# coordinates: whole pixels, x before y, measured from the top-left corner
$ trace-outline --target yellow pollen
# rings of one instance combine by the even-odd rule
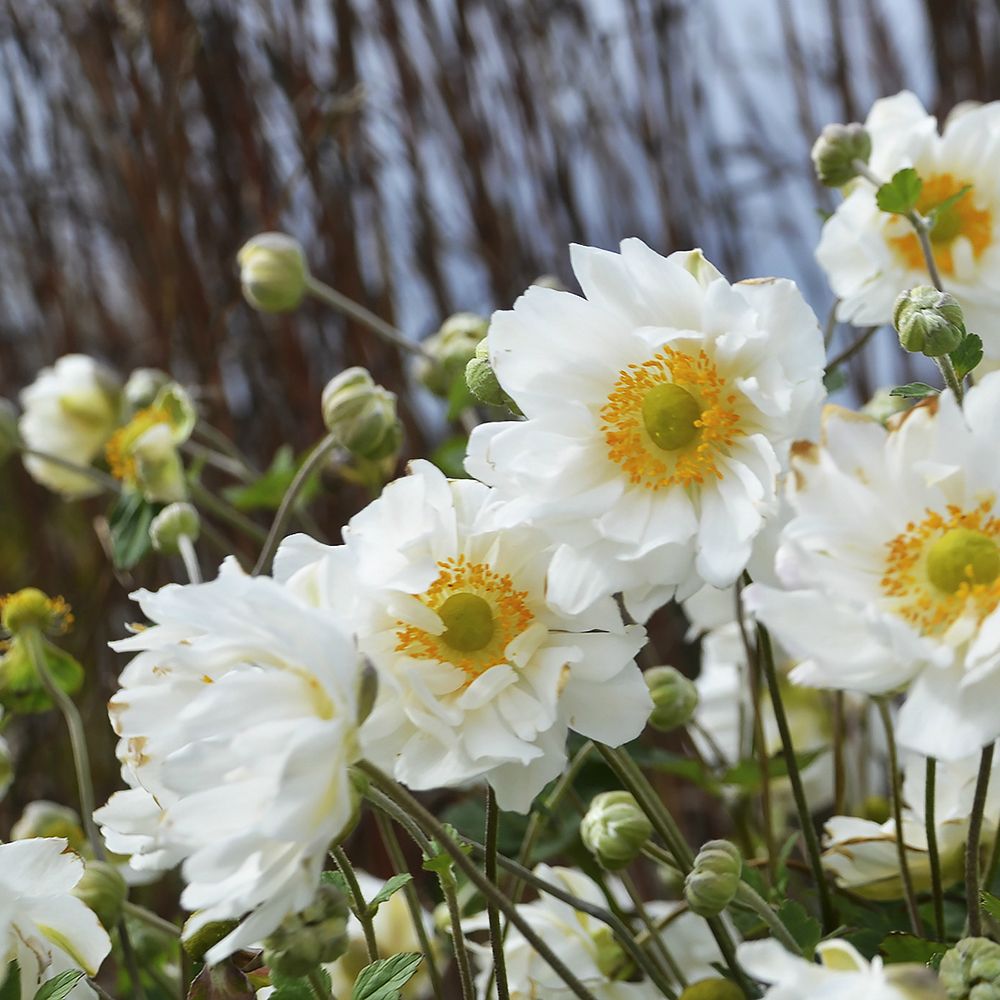
[[[439,574],[426,592],[417,597],[424,605],[437,613],[446,628],[442,634],[434,635],[421,628],[399,621],[396,627],[396,651],[416,659],[449,663],[468,674],[470,681],[492,667],[507,662],[505,652],[507,645],[531,624],[534,618],[526,603],[527,591],[516,591],[510,575],[497,573],[488,564],[467,562],[464,556],[438,562]]]
[[[955,202],[939,213],[929,234],[938,268],[945,274],[954,274],[952,242],[961,235],[971,243],[973,256],[978,259],[991,243],[993,223],[990,211],[977,209],[973,203],[973,190],[970,189]],[[915,209],[923,215],[959,191],[967,182],[957,179],[952,174],[944,173],[925,178]],[[889,238],[888,242],[910,269],[923,269],[925,265],[922,251],[916,233],[909,232],[904,235]]]
[[[654,490],[676,485],[703,484],[706,478],[723,477],[715,459],[745,433],[735,409],[738,394],[728,391],[725,381],[705,352],[687,354],[667,346],[643,364],[633,364],[622,371],[600,413],[609,458],[621,467],[632,483]]]
[[[928,510],[921,523],[910,522],[903,532],[887,544],[888,553],[881,585],[884,594],[893,601],[895,612],[929,635],[943,633],[964,614],[970,613],[980,622],[1000,605],[1000,521],[992,515],[993,503],[990,499],[969,512],[950,505],[944,514]]]
[[[137,412],[128,424],[118,429],[106,443],[105,452],[109,470],[114,477],[122,481],[127,482],[134,479],[136,474],[136,464],[132,449],[133,445],[145,432],[160,423],[170,423],[170,415],[167,410],[161,407],[150,406]]]

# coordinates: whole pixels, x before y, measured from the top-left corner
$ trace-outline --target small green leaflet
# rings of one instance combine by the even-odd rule
[[[881,942],[880,951],[887,964],[908,963],[916,963],[937,969],[941,958],[948,949],[948,945],[940,942],[925,940],[908,933],[892,932]]]
[[[116,568],[126,570],[133,568],[150,549],[149,526],[161,506],[148,503],[138,491],[126,491],[115,502],[108,516],[112,558]]]
[[[276,972],[272,968],[271,973],[272,983],[275,987],[275,991],[272,995],[271,1000],[317,1000],[307,978],[299,978],[286,976]],[[331,987],[331,982],[328,974],[325,969],[319,968],[318,972],[329,993]]]
[[[800,903],[792,899],[786,899],[778,909],[778,917],[802,949],[803,954],[807,959],[811,959],[817,945],[822,938],[823,932],[820,923],[809,914]]]
[[[85,974],[82,970],[71,969],[63,972],[48,980],[39,987],[34,996],[34,1000],[63,1000]]]
[[[346,896],[350,898],[346,880],[341,872],[329,870],[321,872],[321,883],[325,885],[333,885],[341,891]]]
[[[914,168],[909,167],[896,172],[890,181],[882,185],[876,193],[876,202],[880,210],[887,213],[904,215],[913,210],[921,191],[923,182]]]
[[[957,377],[960,381],[973,371],[983,358],[983,346],[981,338],[975,334],[970,333],[960,342],[958,346],[949,356],[955,368]]]
[[[276,452],[267,471],[250,484],[229,487],[223,490],[223,497],[239,510],[246,512],[258,510],[277,510],[301,464],[294,456],[292,448],[288,445],[282,445]],[[297,506],[307,505],[319,490],[319,476],[315,473],[304,486],[297,499]]]
[[[368,908],[370,915],[374,917],[377,912],[380,905],[411,881],[413,876],[409,873],[402,873],[393,876],[387,880],[384,885],[368,903]]]
[[[966,184],[957,191],[932,207],[926,215],[930,228],[932,228],[937,220],[950,209],[972,189],[972,184]]]
[[[399,1000],[401,990],[415,973],[422,960],[422,955],[415,953],[402,953],[383,960],[378,960],[363,969],[356,980],[351,995],[351,1000]]]
[[[937,389],[923,382],[915,382],[895,387],[889,391],[889,395],[895,397],[921,399],[938,393]]]
[[[989,915],[996,920],[1000,920],[1000,899],[986,891],[981,891],[980,896],[982,905]]]

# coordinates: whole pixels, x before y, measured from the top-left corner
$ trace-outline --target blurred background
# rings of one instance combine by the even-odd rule
[[[337,314],[310,306],[282,319],[255,314],[242,302],[233,259],[242,242],[260,230],[283,229],[303,241],[314,273],[418,339],[434,331],[452,311],[505,308],[536,276],[551,272],[572,287],[566,244],[575,241],[611,248],[624,236],[639,236],[662,253],[697,245],[732,278],[773,274],[795,278],[824,322],[831,299],[812,254],[831,195],[814,183],[807,153],[826,122],[863,119],[873,99],[909,87],[941,116],[958,101],[1000,97],[1000,12],[996,3],[969,0],[17,0],[1,0],[0,13],[0,394],[13,399],[43,366],[68,352],[93,353],[126,374],[136,366],[159,366],[196,389],[204,414],[264,467],[283,441],[302,451],[323,433],[318,400],[325,381],[348,364],[362,364],[399,396],[409,432],[404,457],[426,454],[455,431],[414,385],[398,353]],[[67,505],[32,482],[13,461],[0,472],[0,593],[30,584],[67,597],[79,621],[67,644],[91,673],[82,698],[102,800],[118,781],[104,706],[122,663],[105,645],[135,613],[126,593],[179,577],[178,567],[154,561],[130,575],[113,573],[98,541],[102,501]],[[76,802],[63,730],[51,712],[11,726],[20,777],[0,811],[0,836],[30,798]],[[328,482],[313,511],[329,536],[367,500],[361,490]],[[852,364],[862,392],[899,374],[886,370],[893,344],[884,330]],[[655,626],[662,658],[692,664],[676,613],[667,612]],[[841,329],[834,350],[854,336]]]

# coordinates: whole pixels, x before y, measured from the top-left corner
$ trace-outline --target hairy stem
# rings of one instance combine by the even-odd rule
[[[965,883],[969,930],[968,937],[982,937],[983,929],[979,874],[979,849],[986,799],[991,773],[995,744],[991,743],[982,750],[966,844],[965,857]]]
[[[346,882],[353,909],[362,927],[367,949],[369,963],[379,960],[379,954],[372,915],[365,900],[356,876],[353,866],[342,847],[338,845],[331,848],[330,853],[338,869],[343,876]]]
[[[925,826],[931,877],[936,935],[937,941],[943,941],[945,933],[942,882],[940,858],[937,840],[935,809],[937,760],[929,756],[926,760],[925,783]]]

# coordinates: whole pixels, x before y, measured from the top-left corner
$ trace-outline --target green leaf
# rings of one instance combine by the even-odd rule
[[[981,338],[975,334],[970,333],[960,342],[958,346],[949,356],[955,368],[957,376],[960,381],[973,371],[983,358],[983,346]]]
[[[0,656],[0,706],[14,714],[31,714],[47,711],[54,707],[53,702],[37,671],[30,647],[20,635],[10,640],[8,651]],[[72,655],[56,646],[47,639],[41,638],[38,643],[50,675],[60,689],[71,696],[81,688],[85,675],[84,668]]]
[[[224,498],[237,509],[246,512],[278,509],[301,464],[301,460],[296,460],[291,446],[285,444],[277,450],[267,470],[256,480],[250,484],[231,486],[222,491]],[[307,504],[314,498],[319,489],[319,475],[317,471],[303,487],[296,501],[296,506]]]
[[[108,516],[112,558],[116,568],[126,570],[133,568],[150,550],[149,525],[162,505],[149,504],[138,491],[126,491],[116,500]]]
[[[343,894],[350,899],[346,880],[340,871],[325,871],[321,873],[321,883],[327,885],[332,885],[339,889]]]
[[[7,965],[6,973],[6,977],[0,987],[0,1000],[20,1000],[20,969],[18,961],[14,960]]]
[[[425,855],[422,867],[426,870],[434,872],[440,877],[452,877],[452,860],[450,854],[440,846],[436,840],[432,839],[430,843],[434,853],[430,855]],[[454,841],[460,841],[460,837],[456,829],[450,823],[444,823],[444,829],[448,837]],[[463,844],[461,848],[466,855],[472,850]]]
[[[63,1000],[80,980],[84,975],[83,970],[69,969],[46,981],[39,987],[34,996],[34,1000]]]
[[[457,435],[447,439],[436,447],[429,456],[430,460],[435,465],[450,478],[456,479],[469,478],[464,466],[464,462],[468,443],[468,437],[464,435]]]
[[[379,960],[365,967],[357,977],[351,995],[351,1000],[399,1000],[401,990],[415,973],[422,960],[422,955],[415,953],[402,953],[383,960]]]
[[[887,964],[904,963],[916,963],[936,969],[949,946],[944,943],[922,939],[908,933],[892,932],[881,942],[880,951]]]
[[[960,189],[933,206],[930,209],[925,215],[929,225],[929,228],[933,228],[934,224],[938,220],[963,198],[972,188],[972,184],[965,184]]]
[[[895,387],[889,391],[889,395],[893,397],[913,398],[918,399],[938,394],[938,390],[928,384],[921,382],[915,382]]]
[[[756,758],[745,758],[727,770],[721,778],[722,784],[735,785],[752,794],[760,788],[762,783],[760,767]],[[767,771],[771,780],[788,776],[788,765],[782,750],[768,760]],[[824,747],[796,754],[795,758],[800,771],[805,769],[826,751]]]
[[[272,984],[276,987],[270,1000],[317,1000],[307,978],[303,977],[299,978],[283,975],[272,968],[271,973]],[[326,986],[329,994],[331,990],[331,983],[328,972],[320,967],[318,971]]]
[[[388,879],[384,885],[368,903],[369,911],[372,917],[377,913],[379,906],[412,880],[413,876],[409,873],[401,873],[395,875]]]
[[[448,403],[447,420],[456,420],[463,411],[476,405],[478,401],[467,386],[464,369],[456,375],[449,388],[447,399]]]
[[[802,949],[804,957],[811,959],[816,947],[823,935],[821,924],[805,910],[803,906],[795,900],[786,899],[778,909],[777,914],[779,919]]]
[[[905,214],[913,210],[921,191],[923,182],[914,168],[908,167],[896,172],[890,181],[880,186],[876,194],[876,203],[881,211],[893,214]]]
[[[981,891],[980,896],[981,902],[983,907],[992,918],[996,920],[1000,920],[1000,899],[986,891]]]

